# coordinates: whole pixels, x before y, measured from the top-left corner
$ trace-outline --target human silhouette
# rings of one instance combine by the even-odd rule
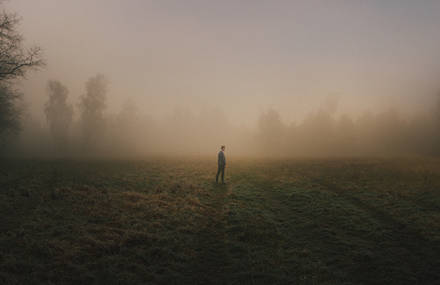
[[[223,145],[222,144],[221,149],[218,154],[218,170],[216,176],[216,183],[218,183],[219,174],[221,173],[221,176],[222,184],[224,184],[224,174],[226,162],[225,157],[224,150],[225,152],[225,146]]]

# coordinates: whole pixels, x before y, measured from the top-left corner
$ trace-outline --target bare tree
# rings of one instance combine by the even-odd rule
[[[103,75],[99,74],[90,78],[86,83],[86,93],[80,99],[80,104],[79,104],[82,128],[84,142],[86,147],[93,147],[97,140],[102,134],[104,126],[104,119],[103,115],[106,107],[106,97],[108,81]]]
[[[52,80],[48,82],[48,87],[47,87],[49,98],[45,105],[45,112],[48,124],[53,138],[59,150],[65,149],[67,143],[68,137],[69,129],[71,125],[73,116],[73,110],[72,106],[67,103],[68,93],[68,89],[58,81]]]
[[[0,81],[23,77],[29,69],[40,67],[44,65],[41,48],[37,46],[26,48],[23,45],[23,36],[16,30],[21,19],[14,13],[9,13],[4,11],[0,13]]]
[[[8,84],[0,84],[0,137],[2,137],[6,134],[16,133],[21,128],[19,123],[20,119],[20,113],[19,109],[17,105],[17,101],[22,95],[15,90]]]
[[[17,30],[20,19],[15,13],[9,13],[1,10],[0,15],[0,137],[11,132],[17,132],[20,128],[20,112],[17,103],[21,96],[11,86],[10,80],[19,78],[24,76],[29,69],[40,67],[44,65],[41,49],[37,47],[24,48],[23,43],[23,38]],[[0,1],[0,8],[1,6],[3,1]]]

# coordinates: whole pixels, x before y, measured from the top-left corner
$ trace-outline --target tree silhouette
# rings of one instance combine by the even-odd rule
[[[34,46],[26,49],[23,45],[23,36],[17,31],[17,27],[21,19],[14,13],[9,13],[4,11],[0,13],[0,81],[12,79],[19,77],[23,77],[28,69],[39,67],[43,65],[42,52],[40,47]]]
[[[23,45],[23,38],[17,30],[20,19],[17,14],[1,11],[0,14],[0,137],[6,134],[19,131],[20,112],[16,102],[20,99],[21,95],[11,87],[11,80],[23,77],[29,69],[40,67],[44,65],[41,49],[37,46],[26,48]],[[4,1],[0,1],[0,8],[2,3]]]
[[[287,127],[283,123],[278,112],[272,109],[271,109],[266,112],[261,114],[258,120],[258,125],[259,133],[258,137],[260,146],[262,146],[264,150],[265,155],[277,155],[283,151],[284,143],[286,132]]]
[[[20,97],[22,95],[15,90],[8,84],[0,84],[0,138],[2,138],[7,134],[17,133],[20,128],[19,120],[20,116],[20,111],[17,106],[16,102]]]
[[[103,115],[106,107],[107,79],[103,75],[99,74],[87,80],[85,85],[86,89],[86,93],[80,98],[80,105],[79,103],[81,121],[84,143],[86,148],[92,148],[96,145],[97,141],[102,134],[105,124]]]
[[[68,138],[69,129],[71,125],[73,116],[73,110],[72,106],[67,103],[68,89],[58,81],[52,80],[48,82],[48,92],[49,98],[45,105],[45,112],[47,120],[52,136],[52,137],[58,148],[58,150],[65,150]]]

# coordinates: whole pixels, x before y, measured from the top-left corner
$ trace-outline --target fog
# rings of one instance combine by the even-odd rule
[[[141,157],[153,155],[214,155],[222,144],[230,156],[302,157],[413,155],[440,155],[440,52],[440,38],[438,34],[440,2],[396,0],[383,1],[198,1],[34,0],[12,0],[0,4],[5,10],[15,12],[22,17],[19,29],[28,45],[36,44],[42,48],[46,64],[44,68],[27,73],[26,78],[13,82],[22,94],[21,109],[21,131],[4,139],[3,153],[8,155],[72,157],[88,156],[109,157]]]

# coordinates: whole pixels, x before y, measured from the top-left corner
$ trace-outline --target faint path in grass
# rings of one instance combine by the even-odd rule
[[[374,200],[363,199],[354,192],[347,191],[323,178],[328,176],[325,166],[316,171],[308,164],[294,162],[272,167],[262,166],[254,170],[253,177],[244,177],[243,182],[249,184],[265,198],[259,209],[274,214],[272,219],[268,218],[274,229],[280,233],[280,242],[271,244],[273,251],[280,250],[278,258],[283,266],[287,264],[296,269],[294,273],[290,270],[285,271],[288,278],[300,284],[320,284],[332,280],[337,283],[356,284],[381,284],[385,281],[389,284],[435,284],[440,278],[438,270],[440,253],[438,243],[425,237],[417,231],[394,217],[377,206],[369,203]],[[245,195],[250,199],[253,195],[251,191]]]
[[[252,172],[245,171],[237,178],[240,189],[237,193],[244,202],[244,208],[237,214],[242,217],[236,221],[252,224],[251,237],[245,240],[249,256],[248,270],[238,284],[323,284],[329,280],[338,280],[334,274],[323,267],[320,258],[314,255],[312,245],[316,237],[313,231],[309,231],[312,219],[306,209],[310,207],[307,200],[314,196],[308,193],[307,189],[303,189],[297,181],[298,177],[290,176],[286,178],[279,172],[275,173],[266,166],[252,168]],[[298,194],[306,200],[301,202],[301,208],[292,207],[291,196]],[[243,216],[247,211],[247,217]]]
[[[367,213],[373,219],[379,222],[387,232],[386,240],[381,241],[404,249],[411,254],[402,253],[404,258],[401,262],[409,264],[420,279],[416,280],[421,284],[429,284],[434,280],[439,280],[440,276],[438,269],[440,266],[440,260],[437,259],[440,254],[440,244],[426,239],[421,233],[411,228],[406,224],[396,219],[392,216],[384,211],[362,200],[354,195],[348,190],[342,188],[324,178],[318,177],[309,174],[301,173],[311,181],[323,187],[324,189],[336,194],[344,200]]]
[[[387,185],[379,180],[377,193],[359,182],[358,168],[350,172],[351,162],[299,161],[245,161],[231,164],[227,171],[227,182],[226,186],[213,184],[216,166],[209,161],[191,160],[187,161],[106,162],[58,161],[21,162],[6,175],[0,176],[0,193],[3,219],[13,226],[10,234],[0,233],[0,245],[9,251],[5,262],[9,267],[0,267],[0,282],[3,274],[5,280],[26,280],[21,284],[28,284],[36,278],[43,283],[99,284],[103,283],[142,284],[405,284],[436,284],[440,278],[437,268],[438,242],[428,234],[437,230],[421,232],[416,231],[428,227],[429,223],[418,224],[395,210],[394,206],[406,207],[399,195],[381,196],[380,187],[393,184],[397,179],[393,173],[385,175]],[[359,165],[369,172],[376,166],[363,163]],[[434,214],[435,207],[429,206],[429,215],[419,215],[423,218]],[[371,182],[377,176],[367,176]]]

